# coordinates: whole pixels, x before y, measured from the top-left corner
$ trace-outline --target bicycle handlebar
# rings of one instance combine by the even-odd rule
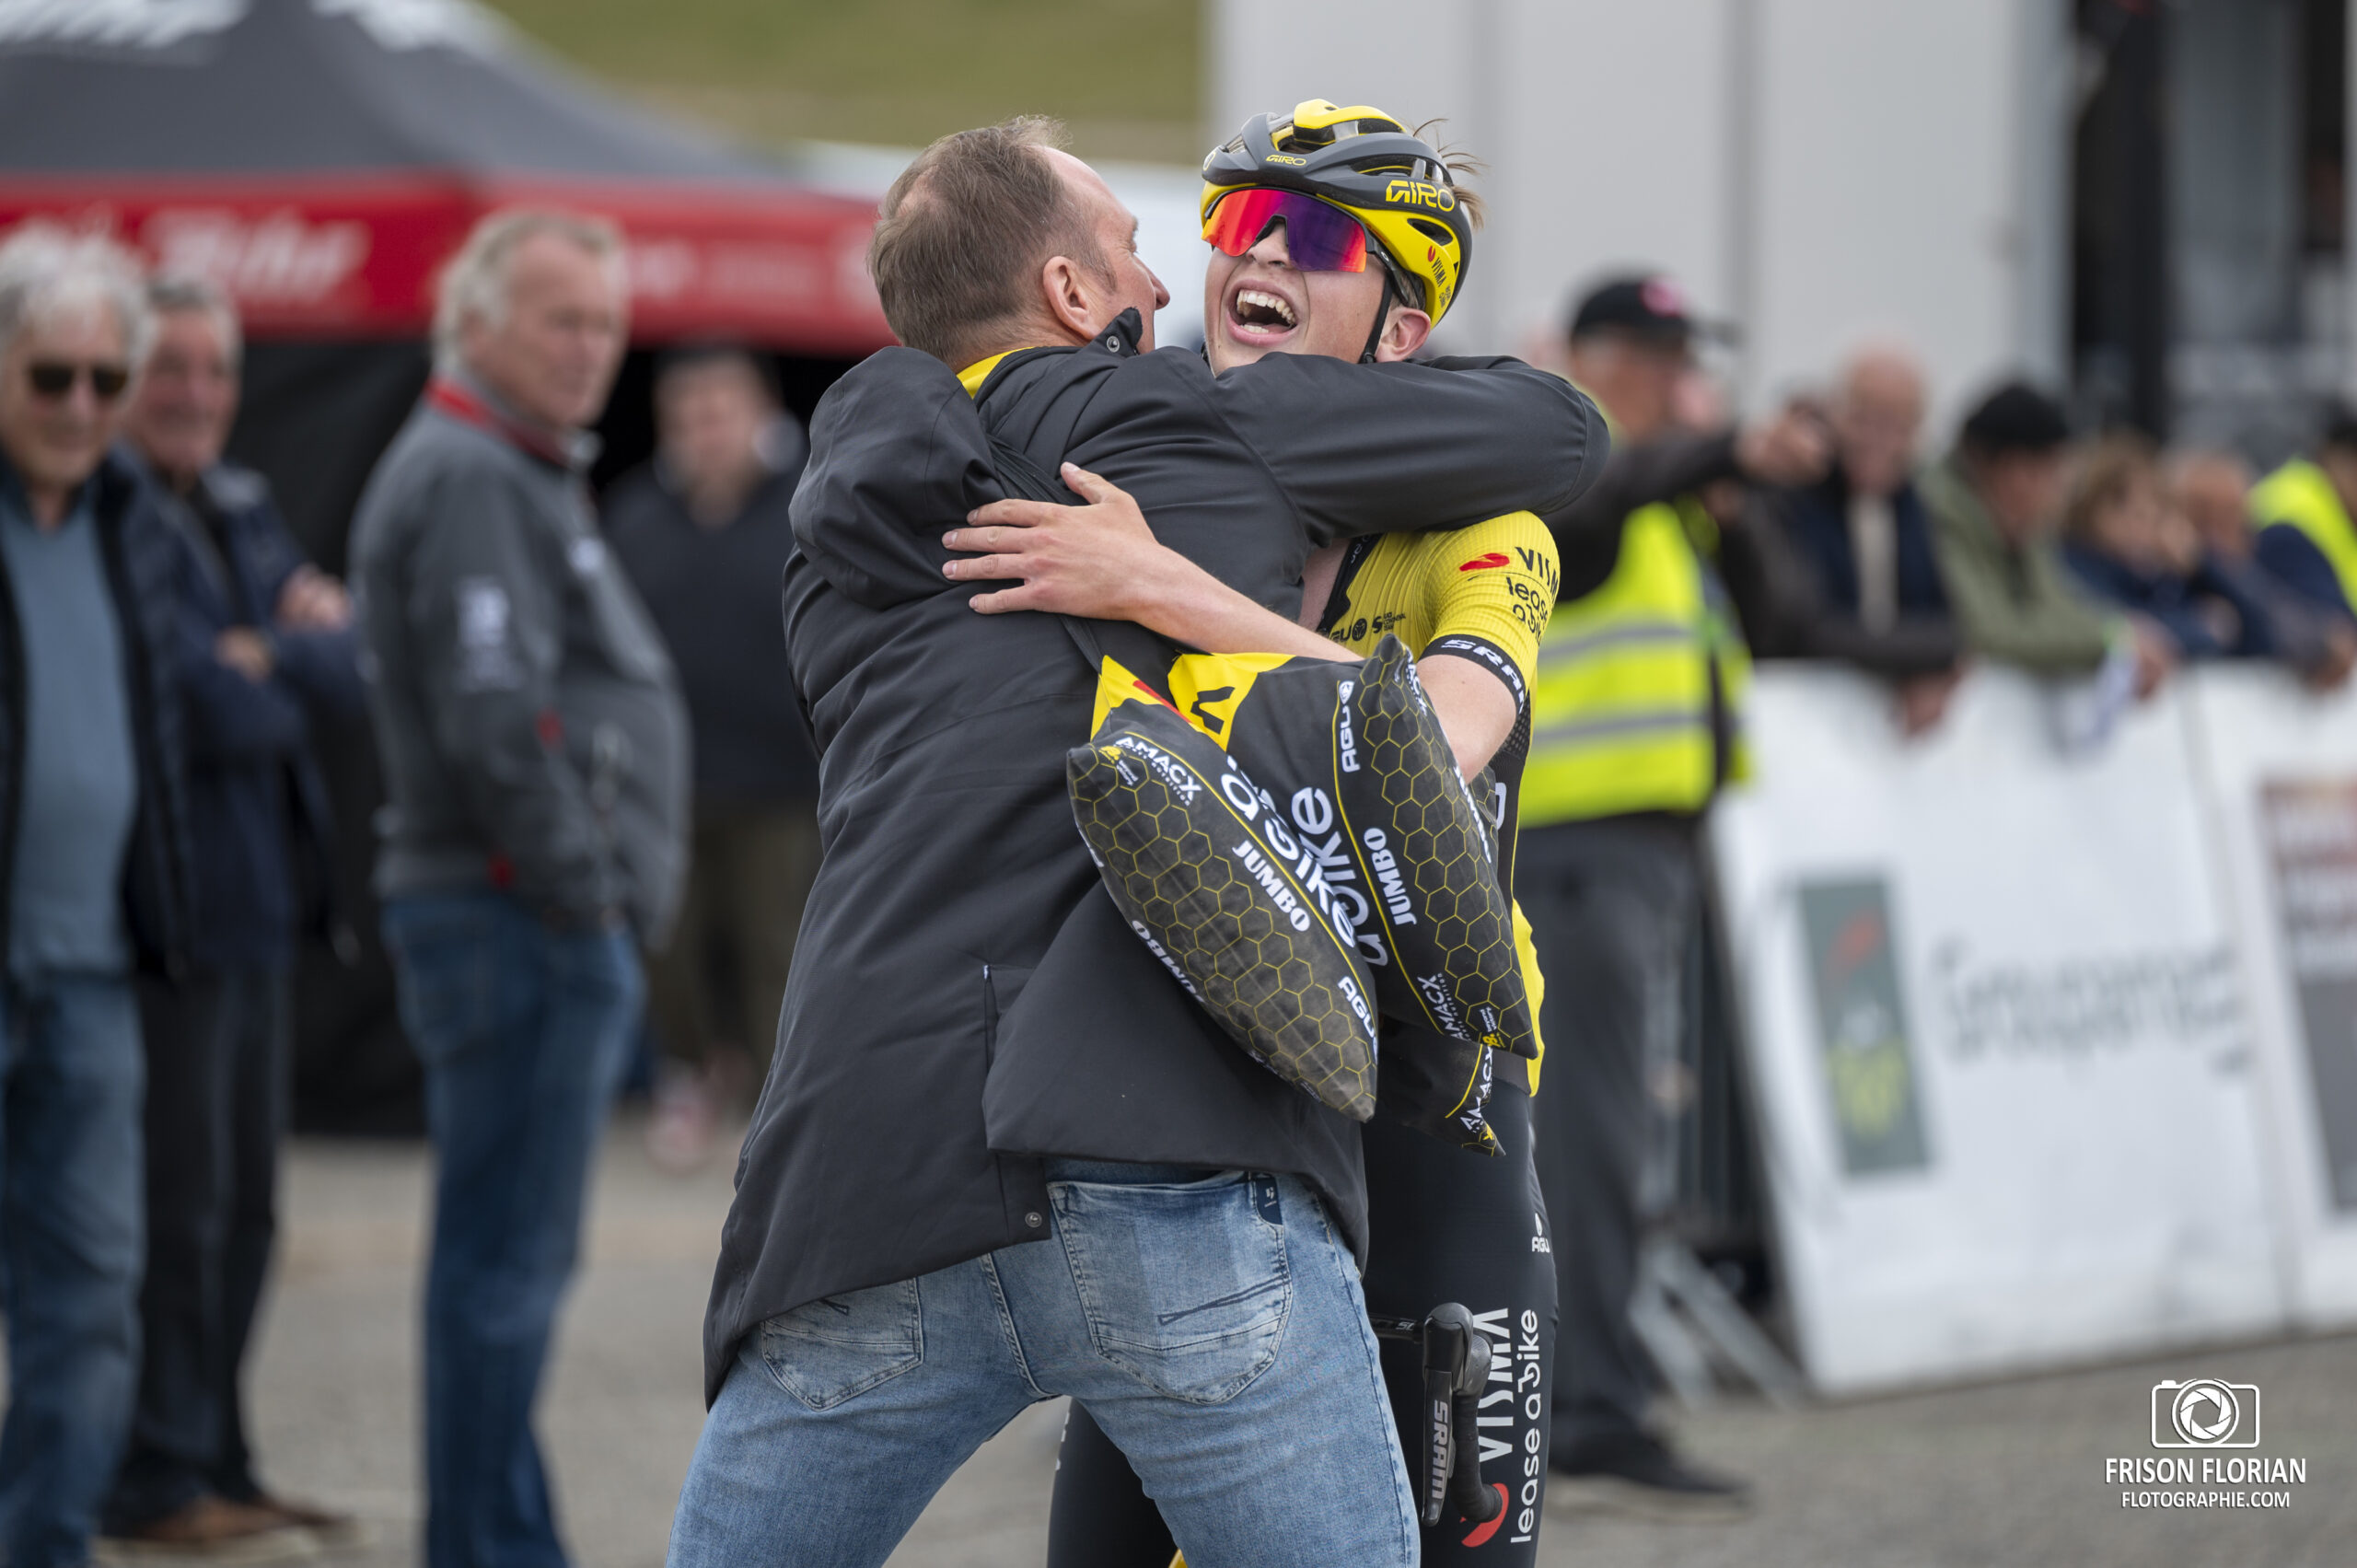
[[[1452,1505],[1466,1520],[1478,1525],[1495,1517],[1504,1506],[1503,1498],[1480,1481],[1476,1410],[1480,1393],[1487,1380],[1492,1359],[1492,1345],[1463,1306],[1450,1301],[1438,1307],[1421,1323],[1406,1318],[1370,1318],[1381,1337],[1420,1342],[1422,1349],[1423,1396],[1426,1433],[1420,1513],[1425,1526],[1439,1525],[1446,1506]]]

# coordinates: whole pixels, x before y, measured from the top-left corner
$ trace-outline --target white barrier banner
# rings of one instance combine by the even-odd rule
[[[2283,1323],[2247,1014],[2193,776],[2185,705],[2173,694],[2134,709],[2101,747],[2066,756],[2051,691],[2007,671],[1976,674],[1935,733],[1911,743],[1898,735],[1885,686],[1844,671],[1769,667],[1748,709],[1761,780],[1723,801],[1712,829],[1783,1278],[1805,1370],[1821,1391],[1846,1393],[2267,1331]]]
[[[2187,682],[2187,698],[2237,934],[2269,1118],[2271,1168],[2282,1225],[2293,1316],[2307,1327],[2357,1324],[2357,694],[2318,697],[2264,667],[2203,668]]]

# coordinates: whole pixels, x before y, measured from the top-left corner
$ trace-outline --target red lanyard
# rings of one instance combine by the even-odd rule
[[[545,434],[505,416],[467,388],[449,378],[436,375],[430,383],[425,394],[428,404],[446,414],[496,435],[527,454],[561,468],[571,470],[571,456],[560,443]]]

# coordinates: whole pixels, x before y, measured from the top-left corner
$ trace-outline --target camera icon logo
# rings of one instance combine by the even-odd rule
[[[2260,1390],[2257,1385],[2233,1383],[2212,1378],[2198,1378],[2185,1381],[2165,1380],[2151,1389],[2151,1443],[2154,1448],[2245,1448],[2257,1446],[2260,1440]]]

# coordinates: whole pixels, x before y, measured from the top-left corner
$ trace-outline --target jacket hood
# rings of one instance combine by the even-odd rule
[[[970,395],[947,366],[930,354],[896,346],[873,354],[837,381],[820,400],[809,427],[809,459],[791,505],[792,528],[800,551],[830,584],[858,603],[878,610],[957,587],[941,575],[949,554],[940,537],[975,507],[1002,497],[987,436]]]

